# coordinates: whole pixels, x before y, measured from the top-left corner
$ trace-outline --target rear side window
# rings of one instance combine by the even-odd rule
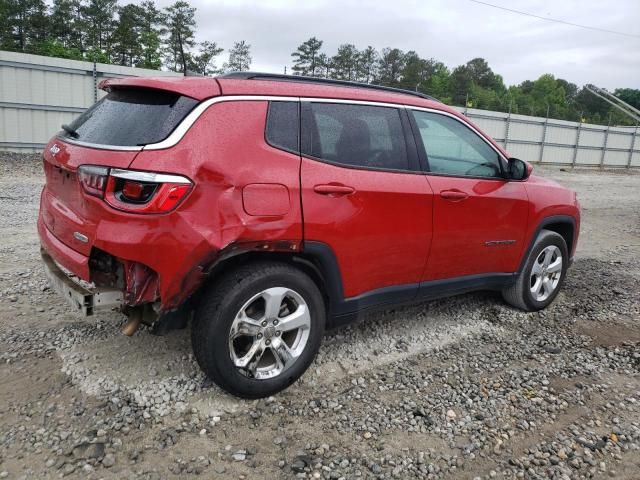
[[[311,103],[308,110],[309,119],[305,123],[310,139],[304,147],[304,153],[314,157],[343,165],[379,169],[406,170],[410,169],[403,129],[399,111],[395,108],[372,106],[323,103]]]
[[[271,101],[269,106],[265,136],[267,143],[277,148],[296,153],[299,153],[299,133],[300,129],[299,114],[299,102]]]
[[[175,93],[148,89],[114,89],[69,125],[74,134],[65,131],[61,132],[64,137],[88,143],[119,146],[140,146],[164,140],[194,107],[199,101]]]

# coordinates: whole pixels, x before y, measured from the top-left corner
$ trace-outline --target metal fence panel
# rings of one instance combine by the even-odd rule
[[[640,134],[637,127],[623,127],[595,125],[538,117],[518,115],[501,112],[494,112],[458,107],[459,111],[464,114],[509,151],[511,155],[533,162],[564,165],[615,167],[640,167]]]

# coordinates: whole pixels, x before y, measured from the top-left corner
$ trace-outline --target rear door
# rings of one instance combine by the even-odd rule
[[[415,146],[405,109],[369,104],[319,100],[303,103],[301,182],[305,241],[317,241],[328,245],[335,255],[340,269],[345,297],[365,296],[375,290],[390,287],[370,297],[376,303],[409,299],[415,295],[429,250],[432,233],[432,194],[426,178],[419,170]]]
[[[502,170],[507,167],[499,152],[469,125],[452,115],[431,111],[411,110],[420,151],[428,168],[427,177],[434,194],[433,228],[434,232],[431,253],[423,281],[482,274],[515,272],[522,250],[527,222],[528,198],[523,183],[505,180]]]

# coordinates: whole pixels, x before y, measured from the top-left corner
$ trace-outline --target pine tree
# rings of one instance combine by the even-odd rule
[[[27,52],[31,52],[35,50],[38,43],[44,42],[47,39],[49,26],[47,14],[47,7],[43,0],[0,0],[0,36],[0,44],[4,49]]]
[[[142,22],[140,39],[142,52],[139,67],[153,69],[160,69],[162,62],[161,52],[162,40],[162,36],[166,33],[166,29],[163,24],[166,21],[165,14],[160,11],[152,0],[146,0],[141,3],[142,13]]]
[[[299,46],[297,50],[290,55],[295,58],[292,70],[297,74],[307,76],[315,76],[318,72],[318,58],[323,42],[313,37],[308,40]]]
[[[165,53],[167,63],[170,69],[178,72],[182,72],[186,73],[188,65],[192,62],[190,51],[195,45],[195,14],[196,8],[190,6],[190,4],[183,0],[179,0],[165,9],[166,15],[166,25],[168,33],[167,45]]]
[[[358,81],[367,83],[371,83],[376,76],[377,70],[377,64],[379,56],[377,51],[371,46],[369,46],[359,53],[359,57],[357,77]]]
[[[405,67],[405,55],[402,50],[395,48],[387,48],[383,49],[377,65],[378,69],[378,76],[375,82],[383,85],[397,87],[400,83],[402,77],[402,73]]]
[[[141,39],[142,27],[143,23],[142,20],[144,12],[143,8],[134,4],[129,4],[118,8],[118,17],[117,27],[113,33],[114,55],[113,60],[121,65],[128,66],[133,66],[141,63],[142,50]]]
[[[0,49],[10,49],[13,44],[12,30],[10,21],[11,7],[9,0],[0,0]]]
[[[331,78],[332,69],[333,67],[332,63],[332,59],[328,57],[325,53],[320,53],[317,58],[317,71],[316,76],[321,77],[327,78]]]
[[[115,15],[117,11],[117,0],[89,0],[87,4],[83,9],[86,28],[88,52],[88,60],[110,63],[111,57],[111,50],[112,36],[116,26]]]
[[[80,0],[54,0],[50,16],[51,26],[51,40],[60,44],[67,49],[77,49],[80,53],[83,49],[83,34],[86,30],[82,16],[82,9]]]
[[[233,47],[229,52],[229,60],[224,66],[224,71],[246,71],[250,69],[252,58],[250,51],[251,45],[248,44],[243,40],[239,42],[235,42]]]
[[[222,73],[222,69],[220,69],[216,66],[215,61],[216,57],[222,53],[224,49],[217,46],[218,45],[214,42],[205,41],[200,44],[199,54],[190,56],[188,65],[188,69],[196,73],[203,75],[214,75]]]
[[[359,57],[359,53],[354,44],[344,44],[339,46],[336,55],[332,57],[333,74],[333,78],[352,81],[356,80],[358,69]]]

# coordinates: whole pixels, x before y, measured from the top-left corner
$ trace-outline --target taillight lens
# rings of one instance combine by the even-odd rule
[[[79,178],[84,190],[89,194],[101,197],[110,205],[115,208],[127,212],[151,214],[164,213],[171,211],[184,199],[191,190],[193,184],[188,178],[178,175],[118,169],[109,169],[104,167],[82,166],[79,169]],[[90,172],[94,175],[100,172],[96,169],[103,169],[103,182],[89,176]]]
[[[87,165],[79,166],[78,173],[78,179],[83,189],[87,194],[102,198],[104,194],[109,172],[109,168],[100,166]]]

